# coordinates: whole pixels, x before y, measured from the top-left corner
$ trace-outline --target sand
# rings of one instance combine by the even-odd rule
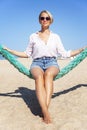
[[[87,130],[87,58],[80,63],[80,64],[67,74],[63,77],[55,81],[54,82],[54,91],[49,109],[53,122],[52,124],[46,124],[42,121],[40,116],[41,110],[36,97],[35,92],[35,87],[34,80],[29,78],[21,73],[15,68],[6,60],[0,60],[0,130]],[[17,59],[27,67],[29,67],[31,63],[31,59]],[[70,62],[70,58],[66,60],[60,60],[58,61],[61,68],[63,67]]]

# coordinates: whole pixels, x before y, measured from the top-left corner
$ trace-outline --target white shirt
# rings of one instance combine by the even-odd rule
[[[49,57],[57,57],[59,53],[62,57],[66,58],[69,57],[70,57],[70,52],[71,52],[70,50],[68,51],[65,50],[61,41],[59,35],[58,35],[54,33],[50,32],[50,35],[46,44],[39,36],[38,33],[34,33],[30,35],[29,42],[28,46],[27,47],[25,52],[28,56],[29,58],[30,56],[34,59],[44,57],[44,56]]]

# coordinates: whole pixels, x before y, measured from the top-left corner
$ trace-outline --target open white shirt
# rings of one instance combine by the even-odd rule
[[[63,45],[60,39],[59,35],[56,34],[52,32],[50,32],[50,35],[46,44],[39,36],[38,33],[34,33],[30,35],[29,42],[29,43],[25,51],[25,53],[29,56],[27,57],[32,57],[34,59],[44,57],[44,56],[49,57],[57,57],[59,53],[62,57],[66,58],[69,57],[70,57],[70,52],[71,52],[70,50],[68,51],[65,50]]]

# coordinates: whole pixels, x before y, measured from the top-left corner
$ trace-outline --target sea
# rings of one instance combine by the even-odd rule
[[[5,59],[1,56],[3,55],[0,55],[0,60],[4,60]]]

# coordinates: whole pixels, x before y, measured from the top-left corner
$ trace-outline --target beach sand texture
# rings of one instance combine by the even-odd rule
[[[21,73],[13,66],[6,60],[0,60],[0,130],[87,130],[87,59],[84,59],[80,64],[67,74],[63,77],[55,81],[54,82],[54,91],[49,109],[53,122],[52,124],[46,124],[42,121],[40,116],[41,112],[35,93],[35,87],[34,80],[29,78]],[[31,59],[24,59],[19,58],[18,60],[22,63],[23,63],[28,69],[31,63]],[[70,58],[66,60],[58,60],[61,69],[63,67],[70,62]]]

